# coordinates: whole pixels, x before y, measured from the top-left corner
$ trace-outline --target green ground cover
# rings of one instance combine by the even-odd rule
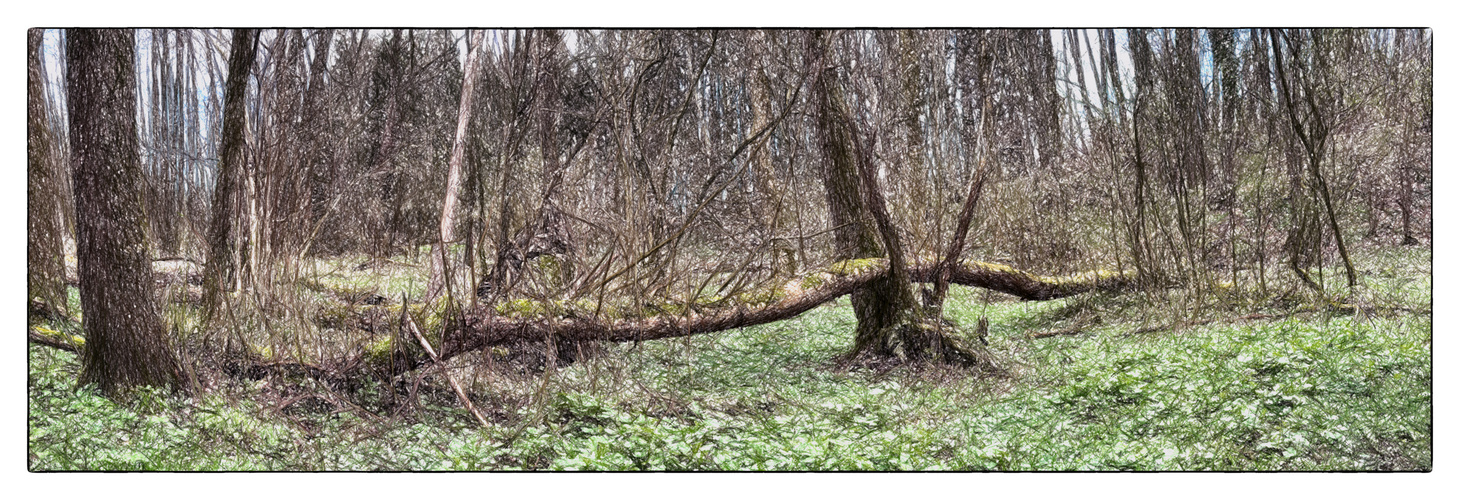
[[[375,408],[386,389],[366,382],[349,399],[310,379],[228,379],[197,400],[147,390],[120,404],[74,385],[80,365],[71,353],[34,345],[29,348],[29,462],[31,470],[1356,470],[1428,470],[1431,466],[1431,327],[1429,250],[1369,249],[1360,259],[1364,297],[1372,310],[1295,312],[1260,305],[1205,313],[1210,322],[1191,321],[1178,311],[1182,297],[1096,294],[1047,302],[985,301],[986,292],[955,287],[948,314],[963,326],[988,316],[990,349],[1004,356],[1009,377],[983,380],[944,368],[873,370],[837,366],[833,359],[849,348],[855,320],[845,299],[784,322],[682,339],[599,346],[600,353],[575,364],[538,374],[466,356],[452,366],[494,425],[481,429],[429,370],[409,412]],[[1072,328],[1079,333],[1031,339],[1029,333]]]

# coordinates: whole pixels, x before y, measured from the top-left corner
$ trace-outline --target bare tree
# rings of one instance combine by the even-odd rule
[[[445,289],[450,297],[450,285],[453,281],[450,263],[447,257],[449,245],[456,241],[457,216],[462,180],[462,162],[465,154],[466,136],[471,117],[474,91],[478,75],[478,62],[484,39],[484,31],[473,29],[463,80],[455,136],[448,165],[449,172],[440,220],[440,241],[432,250],[432,268],[427,300],[434,300]]]
[[[1299,42],[1277,30],[1269,30],[1269,36],[1272,42],[1276,72],[1291,126],[1307,153],[1307,168],[1313,180],[1312,188],[1322,203],[1332,232],[1344,264],[1349,288],[1353,290],[1357,279],[1334,208],[1329,188],[1322,171],[1321,164],[1330,130],[1324,115],[1327,111],[1319,104],[1320,100],[1328,100],[1329,96],[1319,96],[1318,84],[1313,81],[1321,77],[1324,66],[1323,48],[1311,48],[1316,64],[1305,73],[1297,73],[1291,78],[1299,83],[1290,84],[1288,76],[1284,70],[1284,49],[1290,50],[1296,58],[1301,56]],[[1308,284],[1314,284],[1305,271],[1298,267],[1295,259],[1294,269]],[[1296,101],[1301,96],[1306,108],[1300,115],[1299,105]],[[1289,88],[1301,85],[1301,94]],[[1310,44],[1317,45],[1319,40],[1310,40]],[[1300,119],[1301,114],[1306,114],[1306,120]],[[1287,40],[1286,47],[1279,40]],[[1318,76],[1311,75],[1315,71],[1320,72]]]

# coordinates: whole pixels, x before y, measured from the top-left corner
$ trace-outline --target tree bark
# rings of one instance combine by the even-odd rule
[[[49,307],[62,309],[66,307],[65,273],[63,244],[64,230],[59,201],[62,199],[54,161],[50,153],[53,139],[46,123],[48,114],[41,75],[40,47],[43,34],[41,29],[30,29],[28,33],[28,119],[27,124],[28,148],[27,219],[28,223],[27,244],[28,300],[42,299]]]
[[[145,232],[144,200],[136,121],[134,43],[131,30],[82,30],[67,30],[67,95],[74,167],[73,178],[78,217],[78,265],[84,329],[87,334],[80,383],[95,383],[103,393],[114,397],[131,387],[145,385],[179,387],[180,366],[163,335],[161,318],[154,299],[149,250]]]
[[[992,117],[992,94],[985,90],[980,97],[980,114],[979,138],[974,147],[978,160],[978,168],[969,184],[969,189],[955,229],[955,234],[949,243],[948,250],[935,273],[933,296],[929,301],[928,307],[936,311],[941,311],[945,299],[952,270],[962,253],[975,210],[985,182],[990,172],[996,170],[988,165],[990,158],[997,159],[990,151],[994,140]],[[991,69],[981,62],[977,73],[980,88],[987,89]],[[979,43],[979,61],[988,61],[987,43]]]
[[[824,32],[813,32],[810,39],[811,67],[818,75],[812,89],[817,108],[816,127],[822,153],[823,177],[832,224],[836,227],[837,255],[841,259],[852,258],[887,257],[886,272],[850,289],[853,307],[858,323],[851,352],[843,359],[875,361],[894,358],[899,361],[940,362],[999,370],[990,357],[958,342],[954,337],[944,335],[945,324],[938,315],[919,307],[913,295],[910,276],[900,238],[888,212],[872,161],[871,148],[863,145],[845,98],[836,67],[828,63],[832,45]],[[875,224],[875,230],[866,220],[869,216]]]
[[[443,288],[449,288],[452,278],[447,257],[449,245],[456,240],[455,230],[461,185],[461,166],[467,139],[466,134],[472,113],[474,90],[478,74],[478,61],[484,39],[484,30],[474,30],[472,34],[471,47],[468,54],[462,86],[455,137],[448,165],[449,170],[445,196],[440,221],[440,240],[431,251],[432,264],[430,281],[426,298],[428,302],[440,296]]]
[[[817,106],[816,129],[822,155],[822,179],[836,242],[835,256],[839,259],[881,258],[888,254],[880,247],[876,230],[866,219],[869,214],[867,204],[876,186],[863,186],[864,177],[859,175],[860,152],[856,149],[856,129],[847,109],[836,67],[830,63],[831,41],[827,33],[815,30],[811,35],[809,56],[812,70],[818,72],[812,88],[813,99]],[[857,322],[853,352],[858,353],[881,344],[887,331],[901,321],[916,304],[908,282],[905,278],[905,268],[899,261],[892,266],[893,272],[876,278],[852,291],[852,302]],[[870,193],[864,198],[864,189]]]
[[[239,178],[243,170],[246,117],[245,99],[249,74],[256,54],[257,30],[240,29],[234,31],[224,98],[224,111],[219,166],[213,194],[211,219],[207,236],[210,249],[204,272],[204,321],[210,321],[220,304],[223,294],[233,281],[232,277],[235,272],[235,236],[231,230],[240,208],[234,205],[238,198]]]
[[[962,253],[976,208],[987,176],[987,170],[981,168],[972,181],[957,223],[954,234],[944,258],[938,265],[933,274],[934,289],[932,298],[928,307],[936,311],[941,311],[948,291],[953,269]]]

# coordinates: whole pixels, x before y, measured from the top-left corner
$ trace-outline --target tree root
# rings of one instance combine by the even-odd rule
[[[906,365],[943,365],[973,370],[985,375],[1000,376],[1007,374],[1003,361],[980,343],[965,340],[957,326],[944,319],[918,318],[899,322],[883,330],[878,341],[870,342],[859,350],[850,353],[840,361],[844,364],[852,364],[884,371],[892,367]]]

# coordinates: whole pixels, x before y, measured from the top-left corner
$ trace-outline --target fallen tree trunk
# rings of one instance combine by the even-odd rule
[[[789,319],[854,291],[889,272],[887,258],[846,260],[788,281],[775,288],[752,292],[692,307],[676,307],[682,314],[638,315],[589,315],[572,312],[552,312],[542,307],[503,314],[481,310],[468,313],[444,332],[440,356],[442,360],[485,347],[519,341],[543,340],[555,335],[557,339],[576,342],[591,341],[625,342],[679,337],[758,325]],[[1094,271],[1061,277],[1041,276],[998,264],[964,260],[951,269],[950,282],[1002,292],[1027,300],[1049,300],[1097,290],[1122,290],[1134,286],[1134,274]],[[936,277],[937,263],[923,263],[909,266],[909,279],[918,282],[932,282]]]
[[[1089,271],[1065,276],[1043,276],[1023,271],[1001,264],[965,260],[951,268],[950,283],[983,288],[1015,296],[1025,300],[1049,300],[1067,297],[1098,290],[1123,290],[1132,288],[1135,284],[1134,272],[1121,273],[1104,270]],[[936,264],[926,264],[910,268],[911,279],[916,282],[935,282]]]

